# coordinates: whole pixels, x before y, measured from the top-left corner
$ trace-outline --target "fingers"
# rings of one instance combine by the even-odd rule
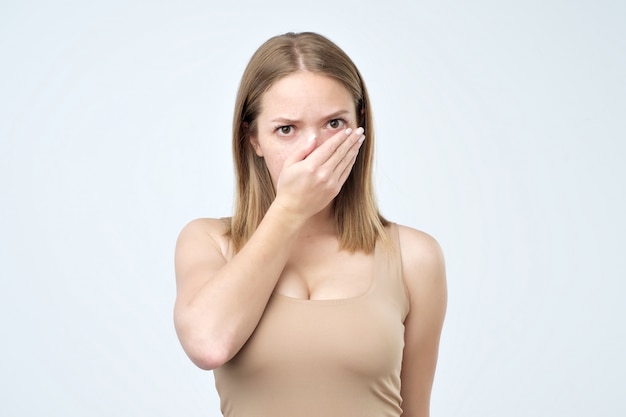
[[[342,183],[347,177],[356,159],[359,150],[365,138],[363,134],[363,128],[360,127],[355,130],[354,135],[350,136],[343,142],[339,146],[332,156],[328,159],[327,164],[340,176],[338,180]],[[348,171],[344,178],[344,172]]]
[[[316,167],[326,166],[326,169],[334,170],[337,166],[346,156],[351,149],[358,149],[363,141],[359,142],[363,136],[363,128],[360,127],[354,130],[350,128],[338,133],[330,138],[321,145],[307,157],[307,161]]]
[[[318,168],[318,175],[327,180],[332,184],[337,184],[340,186],[345,182],[355,162],[361,145],[365,137],[363,134],[363,128],[360,127],[355,130],[347,129],[342,133],[331,138],[312,153],[311,157],[319,151],[322,155],[320,158],[327,158]]]
[[[316,137],[317,136],[313,135],[305,141],[301,142],[294,152],[291,153],[285,160],[285,166],[291,165],[304,159],[315,149]]]
[[[338,180],[339,184],[343,185],[347,179],[356,161],[360,148],[362,144],[365,139],[365,135],[361,135],[357,141],[357,143],[351,147],[345,157],[340,161],[335,170],[335,172],[339,174]]]

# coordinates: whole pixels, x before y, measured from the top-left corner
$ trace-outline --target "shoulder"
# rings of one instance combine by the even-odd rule
[[[436,295],[445,297],[446,289],[445,259],[443,251],[439,243],[434,237],[427,233],[404,225],[398,225],[398,233],[402,262],[402,267],[404,279],[412,299],[421,295],[431,296]]]
[[[230,218],[199,218],[191,221],[184,226],[179,234],[176,244],[176,252],[187,252],[200,247],[213,246],[225,257],[229,251],[229,242],[228,233],[230,229]]]
[[[185,225],[181,231],[181,235],[184,235],[188,233],[197,233],[202,232],[212,234],[223,234],[227,232],[229,228],[230,224],[230,218],[198,218],[189,222]]]
[[[429,265],[434,266],[438,265],[441,266],[445,263],[443,251],[439,243],[434,237],[427,233],[404,225],[397,225],[403,264],[416,267],[420,265],[425,266]]]

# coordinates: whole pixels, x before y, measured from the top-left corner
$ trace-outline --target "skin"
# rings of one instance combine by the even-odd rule
[[[256,132],[252,132],[248,140],[258,156],[264,158],[277,191],[276,197],[258,228],[240,252],[234,256],[224,235],[227,225],[220,219],[200,219],[192,221],[182,231],[177,242],[175,258],[177,293],[174,315],[176,329],[183,348],[196,365],[207,370],[221,366],[235,355],[253,332],[273,291],[290,297],[309,299],[331,299],[355,297],[364,293],[369,285],[367,272],[373,266],[373,255],[340,251],[330,206],[350,172],[364,137],[362,129],[358,127],[354,101],[345,87],[333,78],[301,70],[276,82],[263,96]],[[399,226],[404,277],[410,298],[410,311],[405,321],[405,347],[402,372],[403,417],[425,417],[429,415],[429,404],[447,298],[444,260],[439,245],[430,235],[405,226]]]

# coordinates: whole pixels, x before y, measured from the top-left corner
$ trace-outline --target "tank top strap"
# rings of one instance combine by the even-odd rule
[[[408,313],[409,303],[408,292],[404,280],[402,269],[402,262],[401,249],[399,237],[399,226],[395,223],[390,223],[386,228],[389,245],[380,239],[376,248],[376,284],[378,291],[382,291],[390,297],[391,302],[396,304],[404,319]]]

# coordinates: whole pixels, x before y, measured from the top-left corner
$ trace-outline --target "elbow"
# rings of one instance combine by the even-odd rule
[[[174,319],[175,330],[182,348],[191,361],[199,368],[205,370],[212,370],[221,366],[227,362],[235,355],[238,350],[235,346],[235,341],[222,326],[211,325],[205,321],[199,321],[188,313],[181,310],[175,310]]]
[[[221,349],[212,345],[203,344],[201,345],[193,345],[185,347],[184,349],[187,355],[194,364],[200,369],[209,371],[218,368],[227,362],[231,356],[227,353],[227,349]]]
[[[184,351],[188,358],[199,368],[203,370],[212,370],[221,366],[227,362],[232,356],[229,349],[219,343],[198,338],[189,337],[185,337],[179,333],[179,340]]]
[[[227,342],[221,338],[202,332],[196,328],[191,328],[187,326],[176,326],[177,335],[182,347],[186,354],[193,363],[201,369],[206,370],[212,370],[221,366],[229,360],[234,355],[232,350]]]

